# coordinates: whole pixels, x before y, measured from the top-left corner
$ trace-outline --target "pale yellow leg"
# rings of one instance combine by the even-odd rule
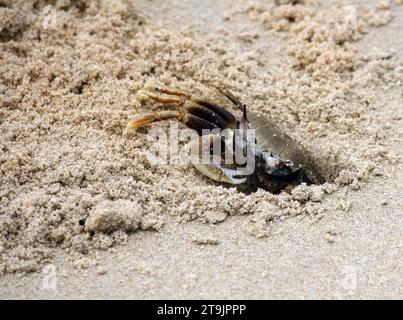
[[[183,105],[186,100],[190,97],[190,95],[182,92],[170,89],[164,88],[153,87],[145,86],[143,89],[139,90],[137,94],[140,98],[144,100],[149,99],[165,104],[174,104]]]

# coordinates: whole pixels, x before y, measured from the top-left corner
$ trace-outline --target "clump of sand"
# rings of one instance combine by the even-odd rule
[[[289,45],[288,50],[289,55],[293,58],[294,68],[306,70],[315,80],[326,80],[323,78],[332,78],[348,77],[358,67],[360,58],[353,43],[360,39],[372,26],[380,27],[392,20],[392,15],[388,7],[383,7],[379,10],[369,7],[358,7],[353,5],[333,7],[327,10],[319,10],[319,1],[276,1],[265,6],[258,5],[258,11],[262,12],[258,16],[265,27],[275,30],[287,40]],[[253,4],[246,10],[257,10]]]
[[[334,203],[325,200],[328,194],[358,188],[374,175],[384,175],[383,165],[397,161],[397,156],[384,147],[394,136],[385,123],[400,121],[395,115],[384,115],[384,121],[378,122],[380,106],[376,97],[381,88],[401,84],[401,68],[392,53],[360,55],[354,45],[362,32],[334,27],[338,20],[337,7],[321,13],[313,3],[281,1],[256,9],[256,16],[263,24],[282,32],[282,37],[290,43],[288,62],[273,67],[269,73],[259,72],[271,63],[256,52],[240,55],[235,46],[225,42],[225,31],[202,40],[190,31],[179,34],[157,28],[125,1],[88,1],[33,1],[2,1],[0,8],[0,151],[0,272],[31,272],[53,256],[56,246],[69,250],[75,267],[91,267],[91,254],[97,250],[105,250],[126,241],[128,233],[140,230],[160,230],[168,216],[183,222],[196,219],[208,223],[220,223],[229,215],[250,215],[250,233],[257,236],[269,236],[271,221],[297,215],[311,216],[317,220]],[[144,154],[151,145],[147,141],[147,130],[135,132],[126,129],[126,122],[140,112],[158,107],[137,100],[135,93],[147,83],[174,87],[211,98],[222,104],[228,103],[207,83],[224,86],[234,91],[252,110],[264,113],[279,124],[309,152],[312,164],[329,182],[319,186],[301,185],[288,194],[273,195],[262,190],[246,195],[201,176],[190,166],[152,164]],[[53,4],[56,24],[50,28],[44,28],[43,22],[49,12],[44,7]],[[364,15],[362,20],[366,28],[385,23],[390,19],[372,24]],[[282,27],[269,23],[274,11],[274,18]]]

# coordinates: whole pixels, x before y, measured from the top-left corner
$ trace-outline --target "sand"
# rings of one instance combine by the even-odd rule
[[[397,39],[403,16],[402,7],[393,2],[359,2],[355,24],[345,16],[352,11],[348,3],[267,1],[243,2],[221,1],[217,10],[210,2],[108,1],[0,1],[0,47],[1,71],[0,76],[0,174],[0,296],[4,298],[105,298],[402,298],[401,238],[401,211],[402,43]],[[157,104],[140,101],[135,93],[146,84],[175,87],[218,102],[236,112],[212,86],[217,85],[229,88],[252,110],[261,112],[274,121],[309,152],[310,163],[327,182],[323,184],[296,187],[290,194],[273,195],[262,190],[249,195],[208,180],[189,166],[152,164],[146,159],[148,129],[136,131],[126,129],[126,123],[140,112],[159,109]]]

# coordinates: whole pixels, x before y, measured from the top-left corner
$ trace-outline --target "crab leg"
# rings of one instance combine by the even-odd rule
[[[237,107],[242,111],[244,112],[245,108],[246,110],[246,105],[240,102],[239,99],[234,96],[231,92],[222,90],[221,88],[217,87],[215,88],[218,90],[229,100]]]
[[[213,103],[193,96],[189,94],[174,90],[165,88],[151,87],[145,87],[139,91],[139,97],[148,98],[164,104],[175,104],[182,107],[189,112],[189,113],[204,119],[215,124],[219,129],[235,128],[237,121],[233,114],[223,108]]]
[[[215,124],[211,123],[204,119],[191,114],[186,112],[174,111],[163,111],[159,112],[153,112],[145,114],[129,122],[127,126],[128,128],[135,129],[145,126],[149,124],[161,121],[175,119],[183,123],[190,128],[196,130],[200,136],[203,134],[202,130],[205,129],[213,130],[218,128]]]
[[[158,87],[145,86],[143,89],[144,91],[161,93],[169,95],[177,96],[181,96],[186,98],[190,98],[192,96],[189,94],[173,89]]]

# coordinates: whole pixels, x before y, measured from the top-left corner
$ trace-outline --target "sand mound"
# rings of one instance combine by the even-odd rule
[[[400,114],[379,115],[383,107],[377,98],[384,89],[401,85],[401,65],[392,52],[359,55],[354,43],[372,27],[387,23],[391,18],[389,8],[359,10],[358,28],[350,28],[340,17],[340,8],[320,10],[315,3],[290,1],[273,2],[266,6],[254,5],[238,9],[232,18],[245,12],[271,30],[275,30],[288,43],[287,62],[274,65],[255,50],[240,55],[236,45],[226,43],[226,33],[222,29],[213,36],[201,39],[190,31],[179,34],[157,28],[126,2],[90,1],[0,1],[0,151],[0,272],[33,271],[53,255],[53,248],[61,247],[79,257],[74,265],[83,266],[80,259],[94,250],[105,249],[125,241],[128,233],[138,230],[159,230],[168,216],[184,222],[195,219],[209,223],[220,223],[229,215],[251,214],[250,233],[257,236],[268,236],[271,221],[297,215],[309,215],[317,219],[331,206],[339,205],[342,211],[349,208],[339,196],[326,200],[328,194],[342,192],[343,188],[356,189],[375,175],[383,175],[388,165],[399,159],[384,146],[398,139],[390,124],[401,120]],[[227,104],[207,82],[234,90],[252,110],[265,113],[309,151],[312,165],[328,182],[319,186],[300,185],[289,194],[273,195],[261,190],[249,196],[201,177],[191,166],[151,164],[144,154],[150,146],[145,130],[137,132],[126,130],[126,122],[139,112],[159,107],[148,103],[144,105],[136,99],[136,92],[147,83],[179,88]],[[260,72],[263,68],[272,70],[267,73]]]

